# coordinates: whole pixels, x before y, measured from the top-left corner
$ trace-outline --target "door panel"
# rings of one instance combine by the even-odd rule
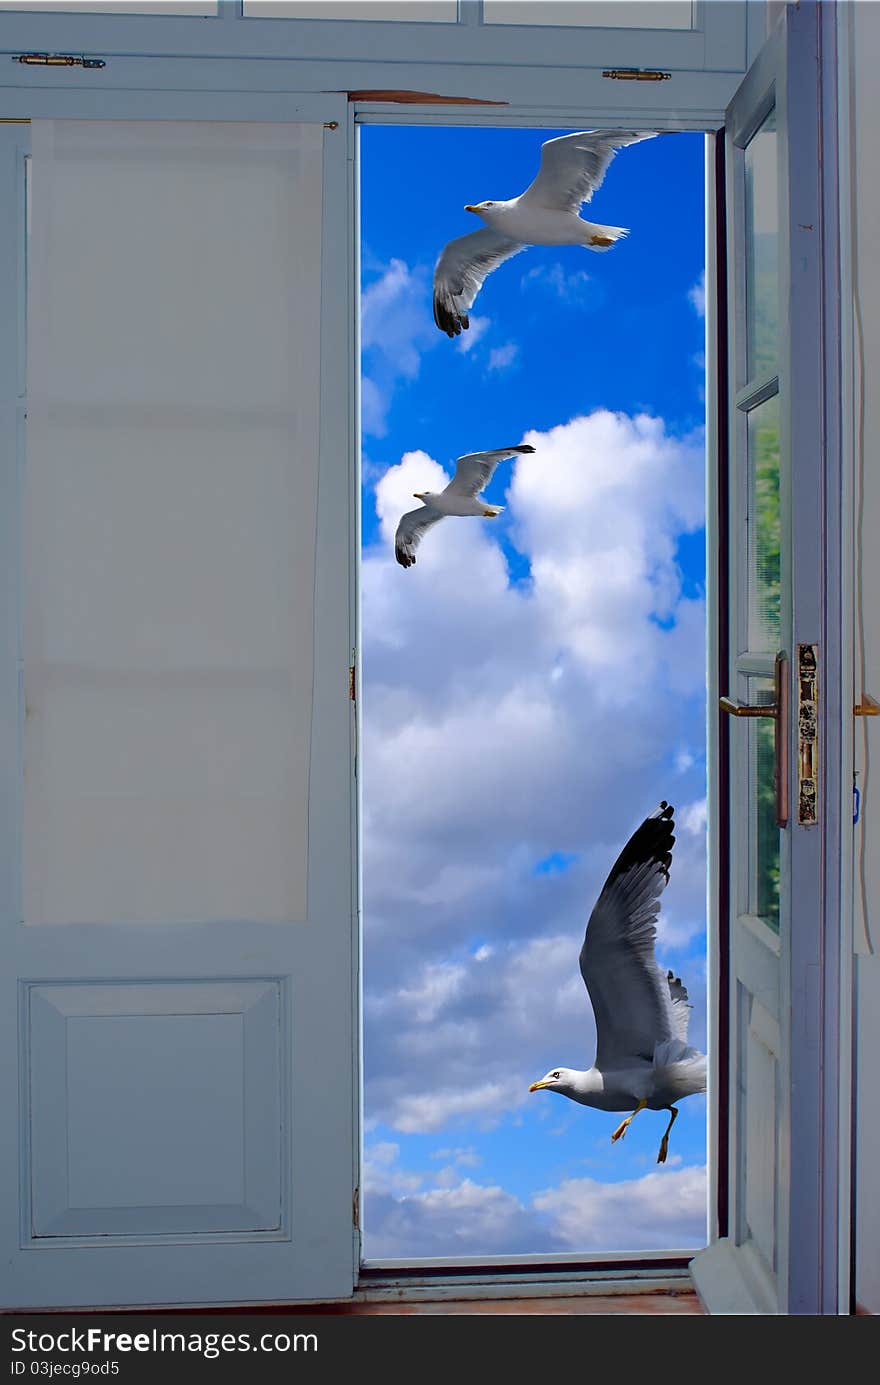
[[[17,266],[22,331],[6,341],[5,416],[27,422],[3,480],[24,516],[19,555],[8,554],[10,646],[22,649],[15,715],[20,749],[3,786],[16,823],[3,907],[5,1014],[20,1015],[6,1109],[21,1105],[20,1160],[4,1169],[5,1303],[39,1306],[278,1301],[345,1296],[352,1291],[354,1138],[352,713],[347,691],[352,636],[349,432],[350,290],[338,272],[351,246],[345,102],[325,129],[326,102],[297,124],[49,121],[6,131],[5,194],[20,210],[3,265]],[[26,282],[24,276],[24,156],[31,158]]]
[[[820,961],[838,925],[824,913],[823,862],[840,860],[841,810],[823,780],[827,739],[838,735],[822,690],[822,662],[828,642],[827,601],[835,580],[835,548],[822,523],[826,482],[826,391],[822,304],[823,234],[819,114],[816,103],[822,18],[816,5],[805,3],[787,9],[726,113],[725,142],[728,281],[728,416],[719,425],[729,444],[729,662],[721,711],[730,714],[730,913],[728,937],[731,1027],[728,1071],[719,1077],[730,1117],[728,1230],[694,1264],[694,1276],[711,1310],[792,1313],[823,1312],[823,1282],[834,1282],[833,1251],[819,1232],[836,1203],[836,1190],[824,1182],[822,1111],[833,1081],[823,1086],[823,992]],[[818,654],[818,702],[798,704],[805,687],[796,675],[801,650]],[[817,736],[805,759],[797,734],[818,711]],[[773,676],[779,655],[785,659],[778,688]],[[808,800],[817,804],[816,814],[803,811]]]

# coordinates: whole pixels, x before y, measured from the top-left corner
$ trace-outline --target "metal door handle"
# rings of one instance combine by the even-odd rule
[[[771,718],[776,719],[778,710],[776,702],[765,704],[745,704],[735,703],[726,697],[720,697],[719,702],[720,709],[728,714],[736,717],[759,718]]]
[[[766,704],[741,704],[726,697],[719,698],[719,708],[730,716],[752,718],[772,718],[775,724],[774,731],[774,784],[777,824],[781,829],[787,826],[789,813],[788,792],[789,766],[788,733],[789,711],[789,692],[786,655],[781,652],[776,655],[774,667],[774,700]]]

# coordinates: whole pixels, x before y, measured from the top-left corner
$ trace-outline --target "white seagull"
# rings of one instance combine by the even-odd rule
[[[543,142],[539,173],[522,195],[503,201],[486,201],[463,208],[483,218],[485,228],[448,242],[437,261],[434,276],[434,318],[437,326],[451,338],[469,327],[468,314],[487,275],[507,259],[531,245],[581,245],[596,251],[605,251],[629,232],[624,228],[591,223],[579,217],[579,209],[601,185],[616,150],[655,136],[659,132],[612,129],[574,133]]]
[[[415,551],[426,531],[448,515],[496,518],[505,507],[490,504],[479,499],[480,493],[488,484],[499,462],[517,454],[535,453],[535,446],[524,444],[516,446],[464,455],[457,459],[455,473],[451,482],[439,493],[426,492],[414,493],[414,497],[423,501],[422,507],[404,514],[398,524],[395,539],[395,555],[399,563],[406,568],[416,563]]]
[[[586,1072],[556,1067],[528,1090],[551,1089],[583,1104],[607,1111],[632,1111],[611,1134],[612,1143],[622,1137],[641,1109],[668,1110],[671,1116],[661,1141],[657,1162],[666,1162],[669,1135],[678,1112],[673,1102],[706,1089],[706,1056],[687,1044],[689,1009],[687,991],[680,979],[658,967],[654,953],[659,899],[669,877],[674,839],[673,808],[665,802],[636,829],[611,871],[590,917],[580,955],[580,969],[594,1009],[597,1037],[595,1064]]]

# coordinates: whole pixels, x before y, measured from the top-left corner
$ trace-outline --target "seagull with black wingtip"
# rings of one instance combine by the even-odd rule
[[[633,833],[609,874],[588,923],[580,955],[580,970],[593,1006],[597,1035],[595,1064],[585,1072],[558,1066],[530,1086],[530,1092],[547,1089],[603,1111],[630,1111],[611,1136],[612,1143],[623,1137],[633,1118],[645,1109],[671,1112],[662,1140],[656,1162],[666,1162],[670,1132],[679,1112],[674,1102],[706,1090],[706,1056],[686,1043],[690,1010],[687,991],[680,978],[658,966],[654,952],[660,897],[668,881],[674,841],[673,807],[664,801]]]
[[[610,129],[578,132],[548,140],[542,145],[540,168],[532,183],[517,197],[465,205],[464,210],[480,217],[485,224],[481,229],[448,242],[435,266],[433,304],[435,324],[451,338],[469,327],[468,314],[487,276],[506,260],[533,245],[579,245],[596,252],[605,252],[629,233],[626,228],[593,223],[579,216],[579,209],[600,188],[608,168],[618,150],[655,136],[659,132]]]

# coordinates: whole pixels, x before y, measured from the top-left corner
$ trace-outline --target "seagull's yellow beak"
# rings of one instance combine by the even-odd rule
[[[552,1083],[541,1080],[530,1085],[529,1090],[530,1093],[549,1087]]]
[[[413,493],[413,498],[417,498],[422,499],[424,498],[424,493]]]
[[[477,208],[472,205],[465,205],[463,209],[467,212],[477,212]]]

